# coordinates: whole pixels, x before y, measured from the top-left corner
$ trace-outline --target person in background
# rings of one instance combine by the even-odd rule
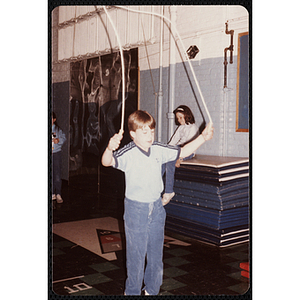
[[[66,140],[66,139],[65,135],[62,130],[57,124],[56,114],[52,111],[52,201],[56,200],[58,204],[63,202],[63,200],[61,196],[61,184],[62,186],[61,177],[61,169],[62,161],[61,150],[62,146]]]
[[[188,106],[184,105],[179,105],[173,112],[175,116],[175,124],[178,126],[170,140],[168,144],[171,145],[177,145],[181,147],[196,138],[199,134],[199,130],[195,123],[194,115]],[[190,159],[196,155],[193,152],[191,155],[185,158],[179,158],[176,162],[176,164],[173,162],[166,163],[163,167],[162,171],[163,175],[165,172],[165,189],[162,200],[165,206],[173,198],[175,194],[173,190],[174,182],[175,166],[180,168],[180,163],[184,160]]]

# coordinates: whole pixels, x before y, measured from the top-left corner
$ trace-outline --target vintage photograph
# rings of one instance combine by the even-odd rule
[[[241,299],[251,299],[251,253],[251,164],[251,9],[240,4],[218,5],[198,5],[58,5],[51,8],[51,38],[50,65],[51,87],[49,99],[49,187],[48,195],[49,213],[49,299],[57,299],[61,296],[151,295],[162,296],[237,296]]]

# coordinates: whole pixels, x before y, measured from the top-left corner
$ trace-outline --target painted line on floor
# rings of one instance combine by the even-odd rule
[[[69,281],[70,280],[82,278],[85,276],[83,275],[81,276],[75,277],[64,279],[59,280],[55,281],[52,282],[52,284],[60,282]]]

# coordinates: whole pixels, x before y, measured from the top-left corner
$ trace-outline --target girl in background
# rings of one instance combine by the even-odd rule
[[[54,112],[52,112],[52,168],[52,200],[56,200],[58,204],[63,202],[63,200],[61,196],[61,169],[62,161],[61,150],[62,146],[66,139],[65,135],[61,129],[57,124],[56,120],[56,116]]]
[[[189,142],[196,138],[199,134],[199,130],[195,123],[194,115],[193,114],[189,107],[184,105],[179,105],[173,112],[175,116],[175,124],[178,126],[168,144],[171,145],[177,145],[182,147]],[[172,199],[175,194],[173,190],[174,181],[175,167],[179,167],[181,162],[184,160],[190,159],[195,156],[195,152],[188,157],[184,158],[185,159],[180,158],[176,161],[176,165],[172,162],[167,163],[163,169],[163,174],[165,170],[166,175],[165,184],[165,192],[162,200],[164,206]]]

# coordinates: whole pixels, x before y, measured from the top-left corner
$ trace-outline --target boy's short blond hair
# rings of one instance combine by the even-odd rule
[[[155,120],[152,116],[152,115],[145,111],[139,110],[137,110],[130,115],[128,119],[128,127],[129,131],[134,131],[134,132],[138,129],[142,128],[145,126],[149,126],[151,130],[152,129],[155,129],[156,124]]]

